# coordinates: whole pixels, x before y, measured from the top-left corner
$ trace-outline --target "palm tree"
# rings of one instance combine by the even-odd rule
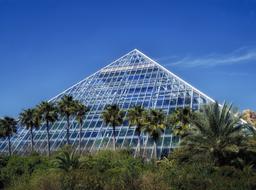
[[[176,135],[182,137],[186,136],[188,134],[190,122],[190,118],[191,118],[193,113],[192,113],[191,109],[186,107],[186,108],[181,109],[177,109],[167,117],[167,126],[170,126],[174,135]]]
[[[17,126],[17,122],[14,118],[8,117],[7,116],[1,119],[0,120],[0,136],[7,137],[8,139],[8,145],[9,153],[10,157],[12,153],[11,148],[11,140],[10,140],[12,135],[15,133],[16,133],[17,129],[16,124]]]
[[[115,135],[115,131],[116,127],[122,124],[124,119],[125,113],[123,110],[120,110],[119,106],[115,104],[111,105],[106,105],[102,113],[102,116],[103,120],[106,124],[107,125],[111,125],[113,130],[113,145],[114,151],[116,148],[116,146],[115,141],[116,143]]]
[[[50,128],[50,124],[53,124],[58,118],[57,110],[54,104],[50,102],[42,101],[37,107],[38,110],[40,115],[41,115],[42,122],[45,122],[46,126],[47,136],[47,142],[48,152],[48,156],[50,156],[50,136],[49,132]]]
[[[157,159],[157,143],[160,138],[162,133],[164,132],[165,126],[165,113],[161,110],[156,109],[152,109],[148,111],[146,115],[145,113],[145,124],[144,131],[153,139],[154,143],[154,158]]]
[[[145,124],[144,118],[145,110],[142,106],[134,106],[128,110],[127,117],[130,126],[136,126],[135,132],[137,133],[138,137],[138,141],[139,155],[141,155],[141,134],[143,127]]]
[[[34,107],[33,109],[29,109],[23,110],[23,111],[19,116],[19,122],[20,122],[22,126],[26,127],[26,129],[30,130],[31,142],[31,154],[34,150],[34,142],[33,129],[39,127],[41,122],[41,118],[39,113]]]
[[[201,155],[206,156],[213,160],[216,165],[220,165],[224,164],[228,160],[223,158],[227,155],[234,154],[238,152],[240,146],[244,143],[245,137],[243,132],[244,124],[241,123],[240,117],[236,116],[232,113],[232,106],[225,103],[222,107],[216,102],[205,106],[200,112],[196,112],[193,116],[190,121],[192,129],[189,135],[185,137],[182,141],[181,145],[184,149],[185,154],[189,154],[190,158]]]
[[[66,118],[67,124],[66,132],[68,133],[66,135],[67,141],[68,146],[70,143],[69,137],[70,135],[69,131],[70,127],[70,117],[74,115],[75,113],[75,102],[76,102],[73,98],[72,96],[64,95],[58,103],[57,108],[58,106],[58,110],[61,115]]]
[[[80,168],[81,164],[79,160],[79,155],[78,157],[75,153],[75,151],[68,150],[64,150],[60,155],[56,157],[56,161],[57,167],[58,168],[66,172],[69,172],[75,169],[76,169]]]
[[[84,121],[85,116],[86,114],[89,110],[89,108],[83,104],[78,101],[76,101],[75,108],[76,106],[75,110],[76,108],[76,117],[77,123],[78,123],[80,127],[79,128],[79,154],[81,154],[81,147],[82,133],[82,129]]]

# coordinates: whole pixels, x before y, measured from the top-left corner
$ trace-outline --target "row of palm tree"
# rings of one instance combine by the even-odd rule
[[[165,128],[170,127],[175,135],[183,137],[183,141],[181,145],[187,144],[186,146],[190,148],[197,143],[198,143],[195,147],[200,147],[198,144],[208,148],[212,145],[210,149],[215,156],[223,154],[219,149],[226,148],[230,145],[234,148],[233,144],[237,142],[241,142],[242,136],[235,133],[241,132],[242,126],[239,122],[239,117],[235,116],[231,112],[232,107],[225,104],[221,107],[216,103],[207,106],[199,112],[192,112],[189,108],[177,109],[171,114],[167,116],[161,109],[151,109],[147,110],[140,106],[135,106],[129,109],[125,115],[125,111],[120,109],[118,105],[106,105],[102,113],[102,118],[106,126],[111,126],[113,131],[113,149],[116,150],[116,127],[121,126],[126,119],[129,123],[129,127],[134,127],[138,137],[138,143],[137,147],[140,156],[141,154],[141,136],[142,132],[146,133],[154,142],[154,157],[157,158],[157,153],[156,149],[157,142],[160,138]],[[60,116],[64,117],[66,121],[66,143],[70,145],[70,120],[75,118],[79,127],[79,153],[81,154],[82,129],[84,122],[84,118],[89,110],[89,108],[77,100],[74,100],[72,96],[68,96],[64,95],[56,104],[49,102],[41,102],[36,108],[24,110],[20,115],[18,121],[23,126],[30,131],[31,143],[31,152],[34,148],[33,129],[37,128],[42,125],[46,125],[48,155],[50,155],[50,129],[54,122],[56,122]],[[11,154],[11,137],[16,131],[17,121],[12,118],[7,117],[0,119],[0,135],[8,138],[9,154]]]
[[[49,102],[44,101],[39,104],[34,108],[25,109],[20,113],[18,121],[13,118],[7,117],[0,119],[0,135],[3,137],[8,137],[9,156],[12,153],[11,148],[11,137],[16,133],[17,129],[17,123],[19,122],[20,125],[25,127],[26,129],[30,131],[31,147],[31,152],[35,151],[34,150],[34,135],[33,130],[38,128],[43,125],[47,126],[46,127],[47,137],[47,148],[48,156],[50,156],[50,130],[51,126],[58,120],[59,116],[63,116],[67,122],[66,131],[67,129],[66,138],[66,144],[70,144],[69,136],[70,136],[69,130],[70,128],[70,121],[71,117],[75,117],[80,127],[79,132],[79,151],[81,154],[81,138],[83,122],[84,118],[86,114],[89,110],[89,108],[80,102],[76,100],[71,96],[64,95],[56,104]]]
[[[8,137],[9,147],[9,153],[11,156],[11,144],[10,140],[12,135],[16,134],[17,124],[19,122],[20,125],[25,127],[30,132],[31,146],[31,152],[35,151],[34,150],[34,135],[33,130],[38,128],[44,124],[46,128],[47,138],[47,152],[49,157],[51,150],[50,139],[50,129],[53,124],[58,120],[60,116],[64,117],[67,123],[66,128],[66,144],[70,145],[70,122],[71,118],[75,118],[79,127],[79,152],[81,155],[82,128],[84,123],[84,119],[89,108],[80,102],[76,100],[71,96],[64,95],[56,104],[49,102],[44,101],[39,104],[34,108],[25,109],[20,113],[18,121],[17,121],[13,118],[6,117],[0,120],[0,132],[1,136]],[[102,118],[106,125],[110,125],[113,130],[113,149],[116,150],[116,127],[122,125],[125,119],[128,120],[130,127],[135,126],[136,128],[135,130],[138,136],[138,142],[139,154],[141,154],[141,136],[142,130],[150,135],[154,141],[154,145],[155,155],[156,157],[156,144],[163,131],[165,127],[165,116],[163,111],[155,109],[147,110],[140,106],[135,106],[129,109],[127,113],[127,117],[125,118],[125,111],[120,109],[118,105],[114,104],[112,105],[106,105],[102,114]]]
[[[157,149],[156,145],[162,133],[163,133],[166,126],[166,116],[164,112],[162,110],[158,109],[153,109],[147,110],[140,106],[135,106],[131,108],[127,111],[127,116],[125,119],[125,112],[118,107],[118,105],[113,104],[115,105],[107,105],[104,110],[102,114],[103,121],[108,125],[111,125],[113,130],[113,148],[115,151],[116,147],[116,127],[121,125],[125,121],[123,120],[128,120],[129,124],[130,127],[135,126],[135,132],[137,133],[138,139],[138,150],[140,157],[141,155],[141,133],[144,132],[146,133],[153,139],[154,143],[154,158],[157,158]]]

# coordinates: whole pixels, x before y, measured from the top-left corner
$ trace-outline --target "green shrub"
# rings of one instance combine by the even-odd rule
[[[210,160],[197,158],[189,161],[182,161],[177,157],[183,154],[175,153],[169,159],[165,159],[158,161],[145,162],[130,155],[130,151],[101,151],[97,153],[85,155],[79,158],[79,168],[74,167],[67,171],[57,168],[56,161],[54,156],[49,159],[38,155],[34,155],[23,157],[19,156],[5,157],[0,159],[1,171],[0,169],[2,188],[13,190],[22,190],[26,189],[33,190],[136,190],[196,190],[252,190],[256,189],[256,174],[254,165],[247,165],[240,169],[234,166],[217,166]]]

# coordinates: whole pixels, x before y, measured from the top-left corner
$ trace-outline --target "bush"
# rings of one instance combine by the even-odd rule
[[[138,185],[139,189],[144,190],[166,190],[171,189],[166,181],[165,182],[162,175],[152,171],[147,171],[141,176],[139,182],[138,180]]]
[[[79,168],[73,167],[69,170],[65,171],[60,168],[55,167],[55,157],[47,158],[38,155],[34,155],[25,157],[14,156],[10,157],[5,157],[0,159],[1,171],[0,169],[2,187],[12,190],[21,190],[25,189],[34,190],[124,190],[193,190],[195,189],[200,190],[208,189],[206,190],[251,190],[256,189],[256,173],[254,167],[250,165],[246,166],[241,169],[231,166],[216,166],[209,160],[204,159],[200,161],[197,159],[193,161],[182,161],[176,157],[181,153],[175,153],[170,158],[155,162],[144,162],[143,160],[132,157],[129,151],[101,151],[95,154],[91,154],[80,157],[78,161],[80,166]]]
[[[128,151],[119,151],[115,152],[109,151],[102,151],[92,156],[88,156],[85,168],[95,175],[97,175],[100,180],[102,184],[104,189],[108,190],[109,189],[119,189],[117,190],[126,189],[136,189],[136,182],[139,176],[143,169],[143,165],[141,160],[133,158]]]
[[[22,157],[20,156],[14,156],[8,157],[8,161],[6,162],[4,167],[2,168],[1,169],[0,173],[1,177],[0,177],[2,185],[2,188],[5,188],[11,185],[13,186],[18,184],[21,180],[22,181],[26,183],[30,180],[30,177],[35,171],[40,170],[45,170],[49,168],[49,162],[44,158],[38,155],[33,155],[31,156]]]

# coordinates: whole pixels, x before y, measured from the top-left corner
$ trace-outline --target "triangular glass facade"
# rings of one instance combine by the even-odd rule
[[[101,119],[101,113],[105,105],[114,103],[119,105],[122,109],[126,110],[134,105],[142,105],[146,108],[158,108],[163,110],[167,113],[170,113],[178,107],[190,107],[194,110],[199,109],[202,105],[213,101],[213,100],[172,73],[139,51],[135,49],[92,75],[86,78],[49,101],[57,102],[63,95],[72,95],[75,99],[79,100],[91,108],[89,113],[88,113],[83,126],[83,138],[82,143],[83,151],[95,151],[103,149],[112,148],[112,128],[106,126]],[[116,128],[116,141],[117,147],[123,148],[130,147],[132,151],[136,151],[138,139],[135,133],[135,128],[129,128],[128,122],[124,122],[124,124]],[[66,143],[66,135],[65,120],[62,118],[51,127],[51,149],[56,150]],[[22,154],[30,151],[30,137],[29,133],[26,129],[20,128],[17,135],[12,138],[14,152]],[[178,144],[179,138],[172,135],[170,130],[166,129],[157,145],[158,156],[167,154]],[[46,152],[47,148],[46,131],[44,126],[34,132],[35,151]],[[79,130],[75,120],[71,120],[70,141],[75,148],[78,148]],[[153,141],[144,134],[143,137],[142,149],[145,156],[151,157],[153,152]],[[6,140],[0,140],[0,152],[7,152],[8,146]]]

